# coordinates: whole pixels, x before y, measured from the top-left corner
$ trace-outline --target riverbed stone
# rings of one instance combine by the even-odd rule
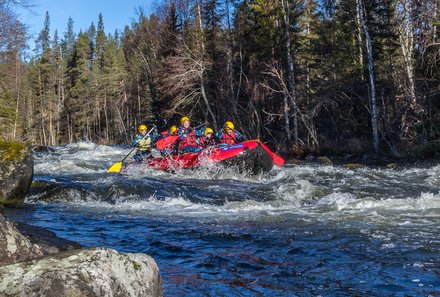
[[[9,264],[21,261],[32,259],[43,256],[43,252],[41,248],[37,245],[31,243],[29,239],[18,232],[18,231],[13,224],[5,220],[5,219],[0,213],[0,266]]]
[[[0,203],[6,204],[10,204],[19,202],[23,202],[32,182],[33,174],[33,164],[34,162],[32,152],[26,147],[20,143],[12,142],[0,141]]]
[[[99,248],[69,251],[38,259],[0,267],[0,296],[24,296],[28,297],[39,296],[68,296],[72,297],[95,296],[163,296],[162,289],[162,282],[158,267],[153,258],[144,254],[119,253],[111,249]]]

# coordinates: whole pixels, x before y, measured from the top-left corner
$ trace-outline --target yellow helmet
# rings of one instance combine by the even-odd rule
[[[211,133],[212,135],[214,132],[211,128],[207,127],[204,132],[204,136],[206,136]]]
[[[177,127],[174,125],[169,128],[169,132],[172,134],[176,132],[177,131]]]
[[[224,128],[226,130],[234,130],[234,125],[231,121],[227,121],[226,123],[225,121]]]
[[[141,134],[142,130],[148,130],[147,126],[143,124],[141,125],[139,125],[138,130]]]
[[[182,124],[186,121],[189,121],[190,123],[190,121],[189,117],[185,116],[180,119],[180,123]]]

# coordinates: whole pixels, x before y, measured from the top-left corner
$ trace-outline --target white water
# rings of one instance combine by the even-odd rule
[[[148,169],[128,175],[110,175],[105,172],[113,163],[121,160],[131,149],[126,148],[97,145],[90,143],[79,143],[62,147],[55,147],[55,153],[36,155],[35,176],[44,176],[43,181],[53,184],[67,185],[68,190],[55,200],[74,206],[160,216],[178,216],[192,218],[230,219],[234,220],[256,218],[260,219],[283,220],[292,217],[325,221],[358,220],[390,224],[422,224],[440,218],[440,165],[429,168],[389,169],[376,169],[366,168],[349,170],[341,166],[288,165],[282,168],[275,168],[266,176],[248,177],[240,174],[231,169],[211,167],[203,170],[181,170],[174,174]],[[29,202],[41,202],[40,198],[44,193],[40,192],[27,198]],[[217,196],[222,197],[219,201],[214,201]],[[104,194],[112,199],[103,199]]]

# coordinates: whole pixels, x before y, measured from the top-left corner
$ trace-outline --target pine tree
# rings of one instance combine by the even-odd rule
[[[74,23],[73,19],[70,16],[67,23],[67,28],[65,32],[64,33],[63,38],[61,41],[61,46],[64,59],[64,60],[68,61],[66,65],[71,61],[73,54],[75,42]]]
[[[65,108],[67,124],[65,133],[68,137],[69,142],[72,142],[87,139],[88,135],[88,113],[90,110],[90,91],[91,87],[89,62],[88,58],[89,54],[89,47],[90,41],[84,33],[80,32],[74,48],[73,60],[69,67],[68,72],[71,87],[65,102]]]
[[[106,34],[105,36],[103,17],[101,13],[100,13],[98,17],[98,21],[97,25],[96,36],[95,44],[96,50],[96,65],[101,69],[103,68],[104,64],[103,60],[104,58],[104,51],[106,39]]]

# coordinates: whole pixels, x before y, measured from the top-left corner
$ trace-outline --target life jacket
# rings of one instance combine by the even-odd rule
[[[233,145],[237,143],[238,142],[237,138],[237,134],[233,130],[231,134],[226,133],[224,130],[223,130],[219,138],[219,143],[221,143],[229,145]]]
[[[203,148],[209,147],[211,146],[215,146],[217,144],[215,139],[213,135],[209,140],[206,136],[203,136],[199,138],[199,146]]]
[[[150,137],[148,136],[144,139],[142,141],[143,136],[142,134],[138,134],[135,139],[133,143],[135,147],[137,144],[139,152],[140,151],[149,151],[151,148],[152,142]]]
[[[192,147],[197,147],[198,145],[197,137],[194,130],[190,127],[186,128],[180,127],[179,131],[178,132],[181,136],[179,139],[179,149],[184,149],[184,148],[189,146]]]

